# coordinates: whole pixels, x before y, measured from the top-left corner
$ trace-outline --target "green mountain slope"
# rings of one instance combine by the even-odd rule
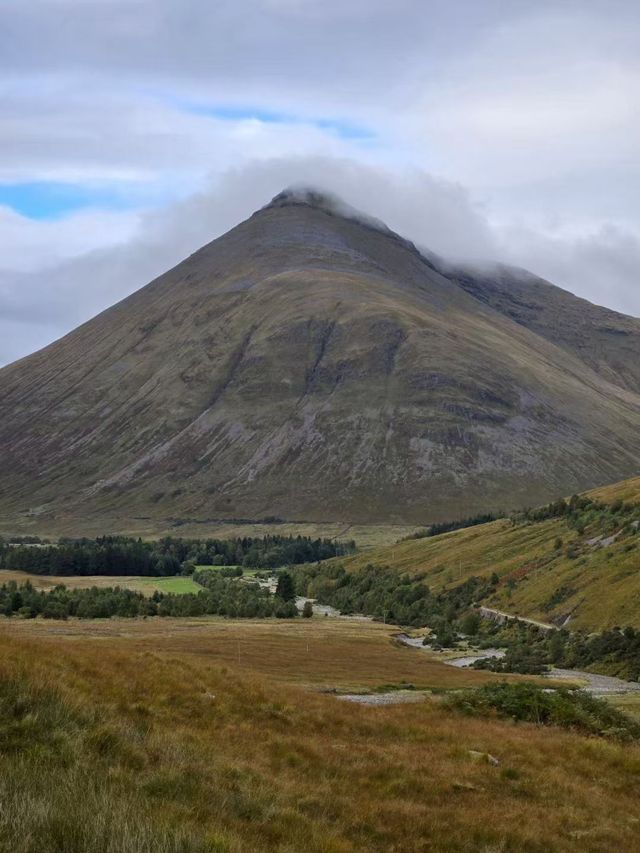
[[[586,497],[592,502],[562,516],[539,520],[517,516],[436,536],[405,541],[393,546],[363,552],[340,562],[349,570],[356,571],[368,565],[388,566],[402,573],[424,574],[424,583],[434,592],[454,588],[473,576],[489,578],[495,573],[500,578],[495,593],[481,601],[483,605],[509,613],[569,627],[599,630],[616,626],[640,626],[640,477],[590,493]]]

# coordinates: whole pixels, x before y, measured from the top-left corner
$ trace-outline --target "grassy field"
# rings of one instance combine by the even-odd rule
[[[416,525],[390,524],[351,524],[346,522],[308,523],[285,522],[264,524],[260,523],[188,522],[177,525],[169,521],[114,517],[102,514],[93,521],[87,520],[64,523],[60,520],[45,522],[39,519],[24,520],[19,523],[5,523],[0,518],[0,536],[36,535],[56,541],[59,536],[87,536],[93,538],[111,532],[152,540],[167,536],[202,539],[209,538],[237,538],[250,537],[259,538],[269,535],[296,535],[347,541],[354,540],[359,548],[370,548],[390,544],[418,529]]]
[[[636,503],[640,503],[640,477],[635,477],[621,482],[605,486],[594,490],[588,493],[588,494],[597,499],[607,502],[611,502],[615,500],[621,500]]]
[[[202,588],[189,577],[181,577],[105,576],[60,576],[38,575],[24,572],[8,570],[0,570],[0,584],[15,580],[19,585],[28,581],[37,589],[48,590],[60,584],[72,589],[84,589],[94,587],[102,588],[118,586],[151,596],[156,591],[179,594],[198,592]]]
[[[614,542],[605,548],[589,545],[590,530],[581,533],[569,528],[564,519],[551,519],[545,521],[514,526],[509,520],[501,520],[429,538],[410,540],[339,559],[348,569],[357,570],[369,564],[385,565],[409,574],[426,573],[425,583],[434,591],[450,588],[473,576],[487,577],[496,572],[502,581],[494,598],[483,603],[511,613],[547,621],[560,614],[571,614],[571,627],[598,630],[617,625],[640,626],[640,549],[638,536]],[[631,501],[640,499],[640,478],[593,493],[594,497],[609,501],[620,499]],[[575,546],[577,556],[570,555],[571,546]],[[562,540],[562,548],[556,548],[557,540]],[[560,600],[551,605],[554,595]]]
[[[53,625],[45,620],[0,620],[0,632],[24,639],[46,638],[50,642],[67,646],[81,641],[83,647],[93,644],[97,649],[107,640],[112,647],[135,645],[137,651],[180,656],[225,666],[278,681],[325,689],[336,688],[354,690],[408,682],[416,686],[439,690],[478,685],[497,678],[495,674],[457,669],[443,664],[420,650],[411,649],[394,641],[393,636],[399,629],[366,620],[316,617],[310,620],[226,620],[216,616],[192,619],[147,619],[71,620]]]
[[[459,686],[491,675],[457,671],[429,661],[420,651],[394,646],[387,626],[331,619],[271,623],[152,619],[56,624],[37,621],[0,621],[0,842],[2,849],[25,853],[80,853],[89,850],[150,853],[278,851],[282,853],[352,853],[356,851],[466,851],[470,853],[637,850],[640,748],[551,728],[463,716],[435,700],[413,705],[361,707],[309,689],[309,685],[343,687],[409,680]],[[482,759],[487,753],[498,758],[495,766]]]
[[[140,584],[140,590],[144,592],[148,589],[151,595],[156,590],[162,592],[176,594],[198,593],[203,588],[195,582],[189,577],[183,577],[146,578],[140,578],[136,581]]]

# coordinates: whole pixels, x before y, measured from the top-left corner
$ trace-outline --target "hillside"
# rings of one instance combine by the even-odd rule
[[[552,850],[580,853],[637,850],[638,745],[561,729],[456,712],[434,696],[423,703],[364,708],[309,689],[308,685],[383,684],[393,673],[427,683],[444,670],[450,687],[500,680],[498,676],[458,670],[429,661],[424,653],[392,645],[382,625],[308,621],[268,626],[237,622],[136,621],[133,627],[116,622],[60,624],[31,620],[0,624],[0,719],[2,723],[0,835],[4,849],[22,853],[107,850],[117,853],[243,853],[249,851],[340,853],[401,850],[432,851]]]
[[[316,193],[283,193],[260,211],[147,286],[43,350],[0,370],[0,510],[5,528],[100,532],[279,518],[292,522],[390,523],[421,524],[490,509],[521,507],[638,473],[640,453],[640,321],[597,308],[531,277],[505,284],[498,271],[493,278],[441,270],[400,236]],[[517,311],[505,304],[506,294],[521,307]]]
[[[605,505],[578,510],[575,517],[563,517],[540,520],[500,520],[432,537],[404,541],[388,547],[366,551],[339,562],[349,570],[356,571],[368,565],[385,566],[413,575],[424,574],[424,583],[434,592],[452,588],[475,576],[489,578],[495,573],[499,578],[497,589],[481,604],[506,612],[547,622],[566,623],[571,628],[599,630],[616,626],[640,626],[640,477],[589,493],[588,497]]]
[[[577,357],[602,376],[612,382],[637,393],[640,389],[640,327],[637,320],[619,313],[590,303],[524,270],[498,265],[484,272],[466,268],[453,268],[440,264],[442,270],[470,294],[514,321]]]

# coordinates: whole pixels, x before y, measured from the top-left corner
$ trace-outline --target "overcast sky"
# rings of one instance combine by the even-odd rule
[[[593,301],[640,317],[640,2],[627,0],[228,0],[0,0],[0,365],[39,348],[128,293],[250,214],[286,186],[303,182],[325,187],[429,249],[457,259],[499,260],[521,265]]]

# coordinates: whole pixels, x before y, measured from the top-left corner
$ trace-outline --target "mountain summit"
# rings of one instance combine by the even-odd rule
[[[284,191],[254,215],[142,289],[43,350],[0,370],[0,510],[9,523],[62,518],[79,530],[86,519],[108,519],[113,530],[134,516],[157,520],[279,517],[291,521],[391,521],[423,523],[489,509],[526,505],[638,473],[640,453],[640,321],[596,307],[530,275],[502,268],[491,274],[445,268],[375,220],[363,216],[325,193],[307,189]]]
[[[262,210],[298,205],[310,207],[316,209],[333,216],[338,216],[358,222],[362,225],[373,228],[386,234],[392,234],[391,230],[383,222],[360,211],[348,204],[338,197],[330,193],[313,187],[301,186],[287,188],[273,198]]]

